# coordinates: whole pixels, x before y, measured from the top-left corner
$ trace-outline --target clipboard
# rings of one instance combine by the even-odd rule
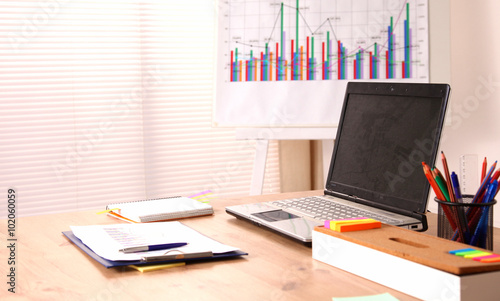
[[[71,241],[83,251],[89,255],[92,258],[107,268],[119,267],[123,266],[136,265],[158,264],[165,263],[188,262],[199,261],[207,261],[224,259],[246,255],[248,255],[248,253],[239,250],[225,253],[220,253],[204,252],[188,254],[176,253],[172,250],[161,256],[155,256],[145,257],[141,260],[131,261],[114,261],[108,260],[98,255],[89,248],[79,239],[74,235],[72,231],[63,231],[62,233]]]

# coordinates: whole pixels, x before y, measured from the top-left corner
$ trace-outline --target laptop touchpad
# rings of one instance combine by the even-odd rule
[[[259,218],[269,222],[273,222],[278,221],[292,219],[296,218],[300,218],[300,217],[282,210],[273,210],[275,211],[271,211],[256,213],[250,214],[252,215]]]

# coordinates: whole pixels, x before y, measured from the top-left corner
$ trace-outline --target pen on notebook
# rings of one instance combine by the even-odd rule
[[[143,252],[150,251],[163,250],[181,247],[187,245],[187,243],[183,242],[181,243],[174,243],[160,244],[143,246],[131,247],[124,248],[119,250],[120,252],[127,253]]]

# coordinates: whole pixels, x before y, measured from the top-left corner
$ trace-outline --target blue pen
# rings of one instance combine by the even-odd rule
[[[181,243],[176,243],[158,244],[154,245],[140,246],[124,248],[119,250],[120,251],[124,253],[129,253],[142,252],[159,250],[163,250],[181,247],[187,245],[187,243],[183,242]]]
[[[464,207],[462,206],[457,206],[457,213],[460,225],[460,228],[463,232],[464,239],[464,243],[468,244],[470,241],[470,231],[465,215]],[[462,203],[462,197],[459,184],[458,177],[455,172],[452,172],[450,178],[451,176],[452,186],[453,186],[456,199],[457,203]]]
[[[481,237],[480,247],[485,247],[486,241],[487,226],[488,222],[489,206],[486,206],[483,210],[475,230],[470,242],[471,245],[476,245]],[[498,186],[498,182],[499,181],[495,180],[489,184],[484,198],[484,203],[491,202],[496,192]]]

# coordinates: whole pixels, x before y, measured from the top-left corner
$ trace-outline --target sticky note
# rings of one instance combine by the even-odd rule
[[[346,223],[354,221],[364,220],[368,219],[365,217],[357,217],[353,218],[340,219],[330,220],[326,220],[324,223],[324,227],[330,229],[334,229],[334,225],[332,225],[332,222],[334,222],[334,224],[342,222],[346,222]]]
[[[465,258],[473,258],[478,257],[491,255],[493,253],[485,252],[472,252],[463,256]]]
[[[139,271],[142,273],[147,272],[154,271],[158,270],[171,268],[185,265],[185,262],[179,262],[175,263],[171,263],[163,264],[138,266],[134,265],[130,265],[128,266]]]
[[[464,248],[466,249],[462,249],[449,251],[450,254],[453,254],[457,256],[461,256],[468,259],[472,259],[483,263],[487,263],[500,262],[500,255],[494,254],[487,252],[470,248]]]
[[[340,219],[332,220],[326,220],[324,223],[324,227],[330,229],[331,229],[331,222],[347,222],[352,221],[363,220],[368,219],[365,217],[357,217],[353,218]]]
[[[484,258],[480,260],[480,262],[485,263],[487,263],[500,262],[500,256],[495,257],[485,258]]]
[[[492,254],[490,255],[482,256],[474,257],[473,260],[477,261],[481,261],[482,259],[486,259],[500,257],[500,255],[496,254]]]
[[[332,228],[332,230],[335,226],[343,224],[354,224],[361,223],[372,222],[376,221],[376,220],[369,218],[362,218],[358,219],[350,219],[336,220],[332,220],[330,223],[330,228]]]
[[[467,250],[456,252],[454,255],[463,257],[467,255],[476,254],[482,253],[483,251],[473,249],[471,250],[465,251]]]
[[[372,229],[379,228],[381,227],[381,222],[377,221],[372,221],[374,222],[356,223],[340,224],[335,226],[335,231],[342,232],[356,231]]]
[[[461,249],[449,251],[449,253],[455,255],[456,253],[465,252],[476,251],[475,249],[471,248],[464,248],[466,249]]]
[[[335,231],[340,232],[354,231],[372,229],[381,227],[381,222],[371,218],[359,217],[352,218],[333,220],[328,220],[324,222],[324,227]]]

